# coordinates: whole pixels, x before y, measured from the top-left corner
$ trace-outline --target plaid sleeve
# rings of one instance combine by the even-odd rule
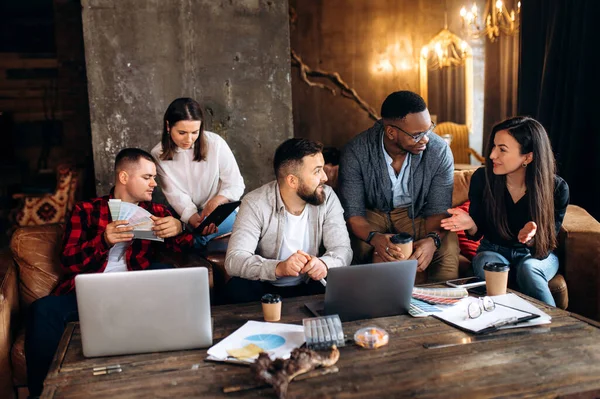
[[[63,249],[61,257],[61,262],[65,272],[75,274],[86,272],[93,272],[97,271],[104,265],[110,248],[103,237],[104,229],[99,227],[99,221],[102,217],[102,207],[94,206],[94,204],[86,202],[76,204],[71,217],[66,226],[63,242]],[[105,216],[107,222],[108,215]]]
[[[165,245],[167,249],[176,252],[180,252],[184,249],[193,248],[193,235],[188,232],[184,232],[176,236],[164,239]],[[154,215],[161,218],[165,217],[172,216],[171,212],[164,206],[159,204],[152,203],[150,211]]]

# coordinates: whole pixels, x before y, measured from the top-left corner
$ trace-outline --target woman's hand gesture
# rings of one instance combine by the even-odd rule
[[[518,235],[518,239],[520,243],[526,244],[533,239],[537,231],[537,226],[535,222],[531,221],[527,223],[526,223],[524,227],[520,230]]]
[[[455,232],[465,230],[470,230],[476,227],[475,223],[471,217],[467,212],[462,209],[458,208],[453,208],[446,211],[451,214],[451,217],[442,220],[440,224],[443,229]]]

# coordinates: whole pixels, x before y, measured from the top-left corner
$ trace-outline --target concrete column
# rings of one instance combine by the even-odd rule
[[[271,165],[275,148],[284,140],[293,136],[291,102],[288,10],[288,1],[246,0],[82,0],[83,23],[97,195],[106,195],[113,183],[113,164],[115,155],[124,147],[138,147],[149,151],[160,139],[163,114],[169,103],[177,97],[192,96],[206,108],[207,129],[221,135],[232,148],[245,180],[247,192],[274,178]]]

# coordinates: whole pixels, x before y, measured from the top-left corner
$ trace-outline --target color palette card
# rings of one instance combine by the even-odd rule
[[[124,220],[129,222],[129,226],[133,226],[134,239],[144,239],[164,242],[164,239],[155,236],[152,230],[154,223],[151,217],[151,213],[135,204],[121,201],[120,199],[110,199],[108,204],[112,220]]]

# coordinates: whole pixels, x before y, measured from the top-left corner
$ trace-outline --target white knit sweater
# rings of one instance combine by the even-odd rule
[[[162,189],[169,203],[180,216],[182,221],[187,223],[190,217],[204,207],[207,202],[217,195],[221,195],[232,201],[240,200],[245,188],[244,182],[234,156],[224,139],[215,133],[204,131],[207,147],[207,155],[206,160],[199,162],[193,161],[193,149],[184,150],[177,148],[172,160],[165,161],[160,159],[162,148],[161,142],[152,149],[151,153],[157,161],[157,171],[162,185]]]

